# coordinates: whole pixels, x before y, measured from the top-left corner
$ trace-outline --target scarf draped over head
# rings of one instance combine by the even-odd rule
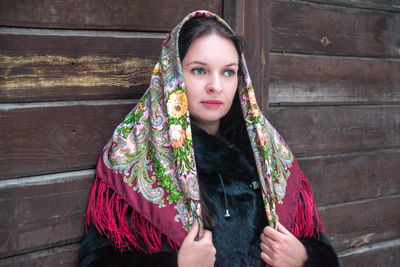
[[[161,56],[154,68],[149,88],[134,108],[116,128],[111,138],[104,148],[97,165],[95,183],[92,190],[86,215],[86,226],[93,224],[101,233],[106,235],[119,249],[123,250],[133,246],[144,251],[155,252],[161,250],[161,236],[164,235],[173,247],[177,248],[181,245],[194,220],[198,220],[200,224],[200,235],[203,229],[199,190],[191,132],[189,111],[178,46],[180,30],[187,21],[194,17],[205,17],[216,20],[230,30],[229,26],[218,16],[208,11],[195,11],[184,18],[167,37],[163,43]],[[269,224],[275,226],[278,220],[297,236],[313,235],[314,229],[313,217],[316,211],[310,189],[291,151],[278,133],[265,118],[258,107],[244,57],[240,55],[243,75],[239,79],[238,94],[260,181],[266,214]],[[299,192],[303,192],[301,201],[299,201]]]

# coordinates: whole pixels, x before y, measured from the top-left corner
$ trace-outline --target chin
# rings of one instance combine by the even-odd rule
[[[229,110],[217,109],[219,110],[212,110],[198,109],[201,111],[197,112],[197,110],[193,111],[189,110],[191,118],[195,121],[200,122],[203,124],[209,124],[207,123],[213,124],[219,121],[227,114]]]

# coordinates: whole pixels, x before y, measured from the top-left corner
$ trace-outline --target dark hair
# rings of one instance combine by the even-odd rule
[[[243,52],[244,43],[242,37],[232,32],[225,26],[220,22],[213,18],[195,17],[186,22],[183,26],[180,32],[179,41],[179,50],[180,60],[183,61],[188,49],[193,41],[197,38],[205,35],[216,34],[229,39],[232,41],[238,53],[239,59],[239,74],[243,73],[242,72],[241,60],[240,59]]]

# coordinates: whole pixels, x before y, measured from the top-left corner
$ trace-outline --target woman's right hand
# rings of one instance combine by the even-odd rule
[[[197,220],[195,220],[190,231],[184,240],[180,249],[178,253],[178,267],[205,267],[214,266],[216,251],[212,241],[212,234],[209,230],[204,230],[204,236],[198,241],[194,241],[198,233],[199,227]]]

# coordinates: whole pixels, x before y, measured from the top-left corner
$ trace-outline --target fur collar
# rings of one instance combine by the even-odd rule
[[[233,171],[232,165],[237,167],[233,169],[241,171],[234,176],[239,174],[243,177],[253,176],[257,177],[254,158],[247,132],[243,119],[237,119],[242,117],[240,106],[236,98],[231,109],[225,117],[221,120],[220,127],[216,135],[210,135],[193,123],[192,128],[193,143],[195,152],[196,166],[199,173],[210,174],[216,172],[222,173],[225,178]]]

